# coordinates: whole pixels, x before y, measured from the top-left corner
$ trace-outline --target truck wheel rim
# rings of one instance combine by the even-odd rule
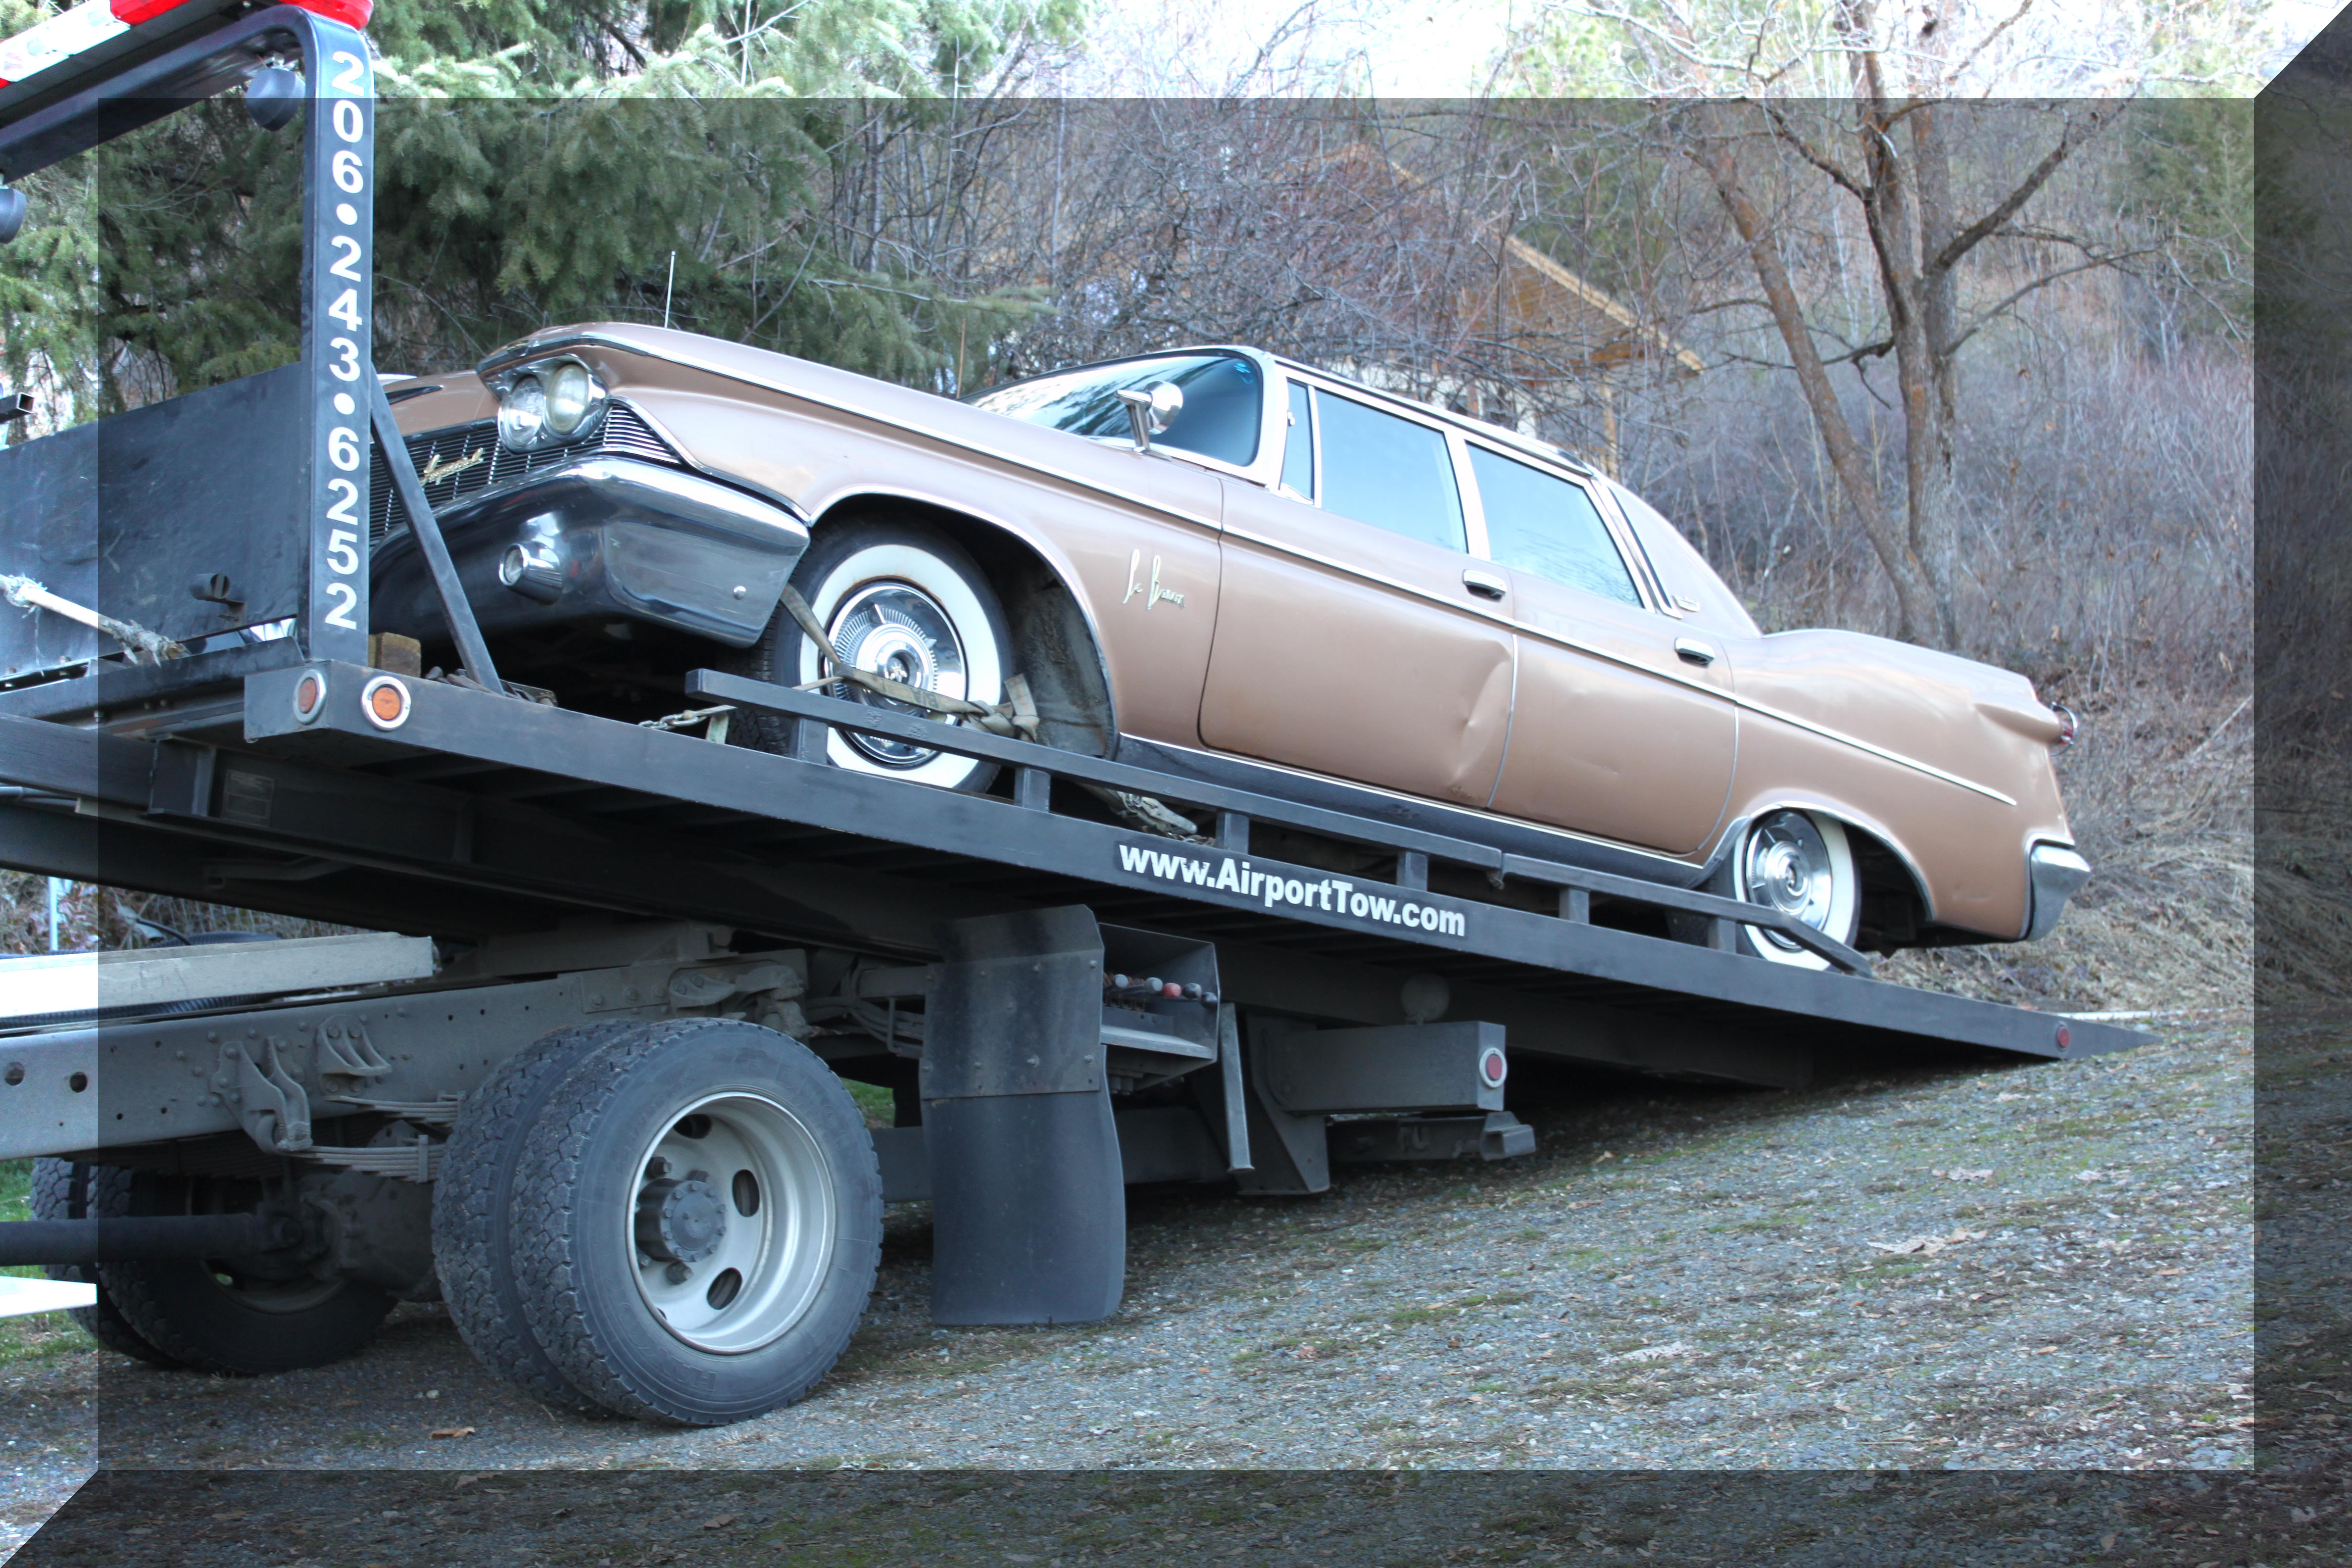
[[[823,1283],[833,1249],[835,1205],[831,1168],[817,1140],[791,1110],[761,1096],[735,1092],[709,1097],[681,1109],[640,1154],[628,1205],[620,1218],[642,1300],[669,1333],[696,1349],[720,1354],[744,1354],[775,1341],[804,1315]]]
[[[969,673],[963,647],[949,612],[927,593],[903,582],[872,584],[844,599],[827,627],[833,661],[945,696],[961,698],[968,695]],[[920,765],[939,754],[934,751],[887,738],[850,732],[846,739],[862,753],[886,767],[907,768]],[[915,707],[856,688],[845,688],[845,694],[863,703],[908,714],[919,712]]]
[[[1822,835],[1807,816],[1794,811],[1780,811],[1761,821],[1751,833],[1743,858],[1743,891],[1747,900],[1769,907],[1817,930],[1824,930],[1837,894],[1832,858]],[[1759,936],[1789,952],[1801,951],[1801,944],[1777,931],[1759,928]]]

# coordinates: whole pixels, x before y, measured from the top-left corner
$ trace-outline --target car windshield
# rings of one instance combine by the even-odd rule
[[[971,397],[973,405],[1029,422],[1096,438],[1127,439],[1131,435],[1129,416],[1117,393],[1168,381],[1182,391],[1183,405],[1165,431],[1153,436],[1153,443],[1202,455],[1237,467],[1246,467],[1257,454],[1261,426],[1262,374],[1250,361],[1224,355],[1183,355],[1091,366],[1020,382]]]

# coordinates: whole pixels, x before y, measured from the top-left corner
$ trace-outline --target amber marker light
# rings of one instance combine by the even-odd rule
[[[408,687],[394,676],[380,675],[370,680],[362,689],[361,705],[368,720],[379,729],[389,731],[398,728],[406,721],[411,710],[412,700]]]
[[[322,673],[313,670],[304,672],[296,684],[292,699],[293,712],[297,721],[307,724],[315,721],[323,708],[327,691],[326,679]]]

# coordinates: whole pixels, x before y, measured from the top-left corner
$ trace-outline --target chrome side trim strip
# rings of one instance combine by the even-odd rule
[[[1681,887],[1696,886],[1709,871],[1721,851],[1704,864],[1548,825],[1330,776],[1254,757],[1160,740],[1122,735],[1122,752],[1132,748],[1140,765],[1156,765],[1181,772],[1189,759],[1200,759],[1193,771],[1212,782],[1254,773],[1280,775],[1342,793],[1380,797],[1418,812],[1464,822],[1466,826],[1427,828],[1535,859],[1573,858],[1578,850],[1532,843],[1524,847],[1504,847],[1480,833],[1480,826],[1531,836],[1534,840],[1585,847],[1611,863],[1589,867]],[[1286,800],[1297,797],[1262,782],[1238,785]],[[1583,866],[1585,859],[1566,858],[1566,863]],[[1160,753],[1147,761],[1145,753]]]

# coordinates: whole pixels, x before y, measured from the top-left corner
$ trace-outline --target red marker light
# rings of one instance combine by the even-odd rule
[[[189,0],[111,0],[110,10],[113,17],[128,26],[135,26],[189,3]]]
[[[2063,1050],[2071,1045],[2071,1030],[2066,1026],[2062,1025],[2057,1029],[2055,1035],[2055,1042],[2057,1048]]]
[[[1181,999],[1184,994],[1183,987],[1180,983],[1170,982],[1160,987],[1161,994],[1170,999]]]
[[[358,29],[365,29],[372,15],[373,0],[289,0],[297,6]]]
[[[357,28],[365,28],[372,14],[373,0],[289,0],[293,5]],[[110,0],[111,16],[128,26],[134,26],[191,3],[191,0]]]
[[[1482,1053],[1479,1063],[1480,1076],[1488,1088],[1500,1088],[1507,1079],[1507,1065],[1503,1050],[1491,1047]]]

